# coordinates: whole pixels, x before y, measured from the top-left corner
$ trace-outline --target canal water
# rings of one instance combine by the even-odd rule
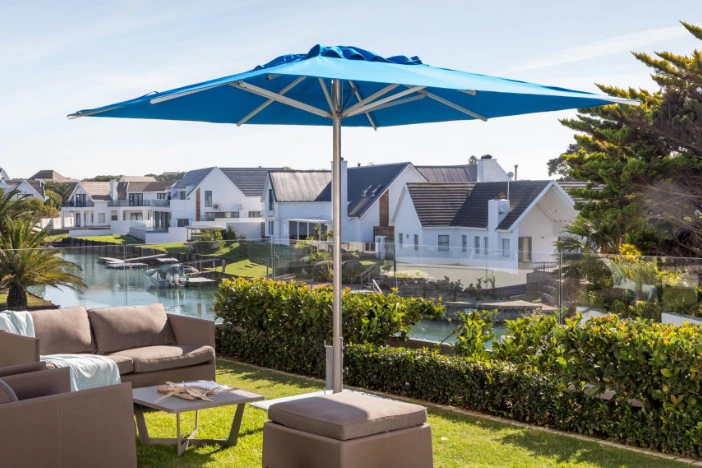
[[[81,292],[65,288],[30,288],[30,291],[61,307],[68,307],[80,305],[91,308],[149,304],[158,302],[163,303],[168,312],[195,317],[213,319],[214,315],[212,311],[216,287],[186,288],[159,288],[151,285],[143,270],[112,270],[97,262],[97,256],[87,253],[69,252],[61,255],[67,260],[79,265],[83,270],[78,273],[89,287]],[[453,327],[451,323],[436,321],[424,321],[412,327],[410,337],[440,342],[452,333]],[[496,327],[495,332],[499,340],[504,333],[504,327]],[[454,342],[456,337],[450,337],[447,342]]]

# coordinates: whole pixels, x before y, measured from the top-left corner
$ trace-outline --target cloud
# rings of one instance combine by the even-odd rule
[[[505,73],[514,73],[544,68],[594,58],[630,51],[634,49],[657,43],[684,37],[690,33],[680,25],[672,27],[660,28],[647,30],[600,40],[579,46],[568,48],[546,57],[524,63],[506,71]]]

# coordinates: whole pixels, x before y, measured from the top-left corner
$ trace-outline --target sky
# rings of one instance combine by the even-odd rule
[[[69,113],[248,70],[286,53],[306,53],[314,44],[356,46],[384,55],[418,55],[425,64],[595,92],[595,83],[656,89],[647,68],[633,57],[630,51],[670,51],[686,55],[702,45],[679,24],[680,20],[702,25],[702,7],[699,0],[589,0],[473,1],[357,0],[353,2],[273,1],[61,1],[0,0],[0,165],[13,177],[28,177],[41,169],[53,169],[68,177],[82,178],[102,174],[139,175],[208,167],[290,166],[301,169],[329,168],[332,155],[330,127],[241,126],[202,123],[116,119],[66,119]],[[350,165],[410,161],[416,164],[465,164],[471,155],[491,154],[508,171],[518,164],[518,179],[547,179],[546,161],[561,154],[573,140],[573,133],[557,120],[575,116],[575,110],[541,114],[502,118],[485,122],[455,122],[379,129],[344,129],[342,154]]]

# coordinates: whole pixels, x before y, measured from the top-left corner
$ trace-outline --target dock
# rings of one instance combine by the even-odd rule
[[[120,263],[109,263],[105,264],[107,269],[121,270],[140,269],[145,269],[149,267],[146,263],[132,262],[122,262]]]
[[[158,254],[125,259],[120,259],[109,257],[98,257],[97,260],[98,263],[108,265],[112,265],[128,263],[137,263],[146,260],[155,259],[158,261],[163,259],[168,254],[162,253],[163,254]],[[178,263],[177,259],[173,258],[167,259],[173,261],[163,262],[165,263]]]
[[[218,284],[217,280],[201,277],[192,277],[187,281],[186,286],[191,287],[198,287],[209,286]]]
[[[171,257],[168,257],[164,258],[156,258],[156,261],[160,264],[174,264],[179,262],[178,259]]]

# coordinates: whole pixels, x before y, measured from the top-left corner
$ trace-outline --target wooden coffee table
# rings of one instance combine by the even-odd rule
[[[220,386],[225,389],[221,393],[211,396],[212,402],[200,400],[188,401],[173,396],[156,403],[156,401],[165,395],[157,391],[158,386],[133,389],[133,397],[134,409],[140,441],[143,445],[153,445],[157,444],[176,445],[179,457],[184,453],[188,446],[195,446],[217,444],[224,447],[228,447],[236,445],[246,403],[257,402],[265,399],[262,395],[230,387]],[[232,405],[237,405],[228,439],[196,439],[199,422],[199,410],[221,407]],[[142,407],[146,407],[176,415],[176,438],[153,438],[149,436]],[[195,430],[185,438],[181,433],[180,414],[195,411]],[[217,384],[213,382],[197,381],[199,382],[186,382],[190,385],[212,386]]]

